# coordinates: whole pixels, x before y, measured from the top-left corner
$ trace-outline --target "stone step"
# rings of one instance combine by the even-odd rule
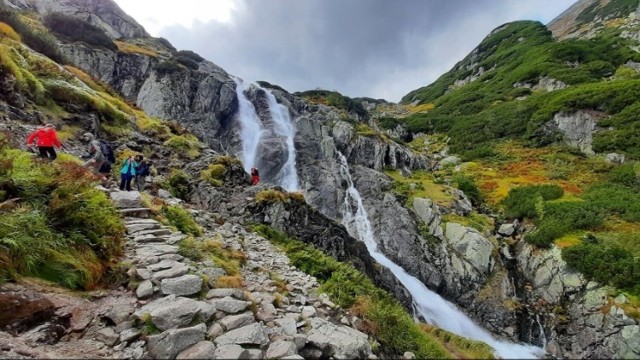
[[[125,217],[124,222],[125,220],[125,224],[129,225],[142,224],[160,224],[157,220],[153,219],[147,219],[132,217]]]
[[[153,235],[146,235],[142,236],[137,236],[133,238],[133,241],[137,243],[165,243],[167,239],[166,237],[160,237]]]
[[[140,236],[154,235],[155,236],[168,236],[173,234],[172,230],[170,228],[158,226],[156,228],[148,230],[144,230],[133,232],[128,232],[135,237]]]
[[[129,234],[133,234],[142,232],[155,231],[161,228],[161,225],[158,223],[136,223],[130,224],[132,223],[126,223],[125,225]]]
[[[133,216],[145,218],[148,217],[151,212],[151,209],[147,208],[127,208],[123,209],[119,209],[118,212],[126,216]]]

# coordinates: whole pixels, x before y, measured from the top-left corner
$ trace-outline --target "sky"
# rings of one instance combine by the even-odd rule
[[[474,49],[491,30],[507,22],[518,20],[536,20],[547,23],[569,7],[576,0],[205,0],[115,0],[122,9],[143,25],[151,35],[167,38],[178,50],[192,50],[236,76],[248,81],[264,80],[280,86],[291,92],[318,89],[334,90],[351,97],[381,98],[396,102],[409,92],[434,81]]]

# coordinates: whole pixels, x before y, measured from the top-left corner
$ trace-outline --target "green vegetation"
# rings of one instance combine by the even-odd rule
[[[4,5],[0,5],[0,21],[1,21],[11,26],[20,36],[22,41],[32,49],[48,57],[52,60],[60,64],[64,64],[66,61],[58,49],[55,38],[48,33],[34,28],[23,21],[17,12]]]
[[[556,185],[534,185],[515,188],[509,191],[508,195],[503,201],[506,218],[537,218],[540,214],[540,208],[542,201],[554,200],[561,198],[564,194],[564,190],[560,187]]]
[[[178,169],[172,169],[169,177],[163,181],[159,184],[168,191],[175,197],[183,200],[188,201],[190,194],[191,190],[191,186],[188,175],[182,170]]]
[[[170,75],[174,73],[181,72],[184,68],[177,61],[173,60],[167,60],[159,63],[154,67],[154,69],[161,77],[163,76]]]
[[[194,52],[189,50],[181,50],[174,55],[172,60],[185,66],[190,69],[197,70],[200,62],[205,61],[201,56]]]
[[[578,15],[577,20],[579,24],[587,23],[593,21],[597,16],[603,19],[626,16],[635,10],[638,6],[639,0],[617,0],[615,1],[610,1],[603,5],[599,2],[595,2],[589,6]]]
[[[169,223],[180,231],[186,234],[190,234],[196,236],[202,235],[203,231],[201,227],[197,223],[191,214],[185,209],[178,205],[172,205],[170,206],[165,206],[162,210],[162,212],[169,222]]]
[[[446,346],[441,345],[440,339],[436,338],[415,323],[412,318],[392,296],[377,287],[364,275],[348,264],[341,263],[326,255],[321,251],[296,240],[287,237],[283,234],[264,225],[257,225],[253,229],[284,250],[291,260],[292,264],[308,274],[315,276],[322,285],[320,290],[327,293],[338,305],[350,308],[356,314],[362,317],[367,326],[364,330],[374,337],[388,352],[395,354],[402,354],[406,351],[414,352],[417,358],[446,358],[451,356]],[[474,348],[478,349],[469,357],[486,358],[492,358],[492,352],[486,345],[451,335],[450,339],[455,337],[457,342],[466,344],[468,349]]]
[[[257,203],[267,203],[290,202],[292,201],[297,202],[304,202],[305,200],[303,194],[298,192],[284,192],[272,189],[266,189],[262,190],[257,194],[255,199]]]
[[[87,22],[77,18],[60,13],[50,13],[43,18],[44,25],[48,27],[51,31],[57,34],[66,40],[74,42],[76,41],[83,42],[89,45],[106,48],[115,51],[119,48],[116,45],[106,34],[103,30]]]
[[[411,115],[399,120],[413,133],[447,133],[451,138],[450,147],[453,152],[462,155],[465,161],[494,156],[493,149],[497,141],[504,139],[528,139],[533,146],[546,145],[558,139],[557,135],[541,131],[541,125],[551,120],[556,112],[573,112],[579,110],[591,110],[604,112],[613,116],[608,120],[616,129],[597,133],[594,140],[594,150],[622,152],[640,158],[640,137],[634,117],[637,112],[640,81],[636,79],[601,82],[604,77],[612,76],[617,69],[629,60],[640,61],[640,56],[628,47],[634,42],[618,36],[620,30],[608,29],[593,39],[587,40],[575,39],[555,42],[543,24],[529,21],[521,21],[508,24],[495,31],[479,45],[477,54],[470,55],[431,85],[411,92],[402,99],[405,104],[417,100],[422,104],[436,105],[432,110]],[[535,84],[545,76],[573,85],[563,90],[548,92],[516,88],[514,84]],[[456,80],[463,79],[477,72],[481,67],[485,71],[477,80],[457,88],[453,85]]]
[[[0,280],[15,279],[21,276],[33,276],[42,278],[73,289],[92,289],[103,282],[107,271],[123,251],[124,226],[120,217],[110,200],[106,195],[93,187],[93,179],[76,161],[60,158],[54,163],[43,162],[28,153],[7,148],[6,143],[0,139],[0,235]]]
[[[366,119],[369,115],[364,108],[361,102],[345,96],[336,91],[320,90],[309,90],[311,91],[297,92],[293,94],[307,99],[314,102],[336,107],[345,111],[348,113],[352,113]]]
[[[210,164],[207,169],[201,171],[201,179],[205,181],[216,187],[220,187],[224,184],[222,180],[225,170],[226,172],[226,167],[221,164]]]
[[[222,242],[216,239],[194,239],[189,237],[183,240],[179,243],[179,254],[188,258],[194,261],[202,261],[211,260],[218,266],[225,270],[226,273],[231,276],[238,276],[241,271],[241,267],[246,261],[246,255],[240,250],[233,250],[225,248]]]
[[[563,259],[572,267],[584,274],[588,279],[613,286],[619,289],[628,291],[635,295],[640,295],[640,259],[629,251],[615,244],[608,244],[594,237],[588,237],[583,243],[564,249],[562,253]]]
[[[185,155],[191,159],[197,158],[200,154],[201,144],[198,139],[194,136],[190,134],[183,135],[176,135],[172,136],[164,142],[164,145],[169,147]]]

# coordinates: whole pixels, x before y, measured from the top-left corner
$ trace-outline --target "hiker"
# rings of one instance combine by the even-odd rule
[[[134,171],[136,172],[135,179],[135,183],[138,191],[143,191],[145,186],[145,179],[150,173],[150,165],[148,161],[144,159],[144,155],[136,155],[134,161],[138,164]]]
[[[62,146],[58,138],[54,125],[50,123],[43,126],[37,127],[35,131],[30,134],[27,140],[27,146],[30,147],[33,145],[35,139],[37,138],[36,144],[38,151],[40,157],[47,158],[51,160],[56,160],[57,156],[54,146],[60,149]]]
[[[252,179],[251,184],[254,186],[258,184],[260,180],[259,175],[258,169],[256,168],[251,168],[251,173]]]
[[[136,167],[138,167],[138,163],[134,160],[134,156],[130,156],[123,161],[123,165],[120,172],[121,176],[120,186],[119,187],[121,191],[128,190],[126,191],[131,191],[131,182],[134,177],[136,177]]]
[[[101,176],[101,180],[107,180],[107,176],[105,176],[105,169],[104,164],[109,162],[108,157],[109,154],[105,154],[105,150],[110,150],[108,149],[104,149],[101,141],[97,140],[92,133],[84,133],[81,138],[82,141],[89,144],[88,151],[90,159],[83,164],[83,167],[88,168],[93,168],[93,171]],[[113,155],[111,152],[111,158]],[[110,163],[109,165],[109,171],[110,169]]]

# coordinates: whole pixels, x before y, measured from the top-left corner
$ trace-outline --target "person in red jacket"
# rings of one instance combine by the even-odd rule
[[[258,169],[256,168],[252,168],[251,170],[252,182],[251,182],[254,186],[258,184],[260,180],[259,175]]]
[[[48,159],[55,160],[57,156],[54,146],[59,149],[61,148],[61,144],[57,136],[54,124],[48,124],[43,127],[38,127],[35,131],[31,133],[27,140],[27,146],[32,146],[35,139],[37,139],[36,144],[38,148],[40,156]]]

